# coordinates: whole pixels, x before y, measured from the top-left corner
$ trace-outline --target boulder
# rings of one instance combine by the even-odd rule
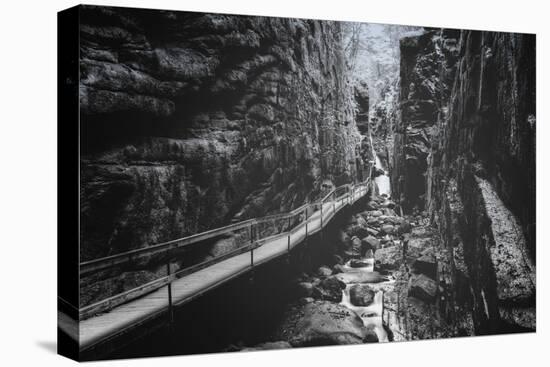
[[[367,233],[372,236],[378,236],[380,233],[380,231],[375,229],[371,227],[367,227]]]
[[[261,350],[268,350],[281,349],[292,348],[291,344],[285,341],[277,341],[275,342],[270,342],[262,343],[256,346],[255,348]]]
[[[376,201],[372,200],[366,204],[366,209],[369,210],[377,210],[379,208],[379,204]]]
[[[292,348],[292,345],[286,341],[278,341],[274,342],[267,342],[259,344],[254,347],[252,347],[240,349],[241,352],[253,351],[266,350],[270,350],[283,349]]]
[[[432,243],[430,238],[420,238],[410,237],[407,243],[407,251],[406,255],[410,258],[417,258],[423,255],[426,250],[432,247]]]
[[[376,217],[372,217],[368,219],[367,222],[368,225],[379,225],[379,219]]]
[[[378,283],[383,282],[388,280],[388,278],[375,271],[372,272],[358,271],[355,269],[353,269],[357,271],[350,271],[343,273],[335,275],[338,280],[346,284],[365,283]]]
[[[338,236],[338,240],[339,244],[343,246],[347,246],[349,244],[350,238],[347,233],[343,231],[339,231]]]
[[[339,303],[342,299],[342,290],[346,287],[345,283],[341,281],[338,277],[341,274],[337,274],[337,275],[329,277],[320,281],[314,288],[312,293],[313,297],[318,299],[330,301]]]
[[[359,268],[366,267],[370,265],[370,263],[364,260],[360,259],[352,259],[350,262],[350,267],[355,268]]]
[[[437,283],[432,279],[428,277],[423,274],[414,274],[409,280],[409,286],[408,295],[429,303],[434,302],[437,294]]]
[[[375,267],[388,270],[392,270],[397,269],[400,265],[403,258],[401,248],[398,246],[387,246],[389,247],[382,248],[376,251],[374,255],[375,263]]]
[[[344,265],[340,264],[337,264],[332,267],[333,274],[337,274],[340,273],[345,272],[345,268]]]
[[[385,224],[381,227],[381,231],[387,234],[392,234],[394,232],[394,228],[396,228],[391,224]]]
[[[435,257],[432,252],[427,254],[423,255],[415,260],[412,265],[414,271],[417,273],[423,274],[433,279],[436,279],[437,269],[437,262]]]
[[[403,219],[404,220],[401,220],[397,227],[396,232],[396,233],[402,235],[400,234],[410,233],[411,231],[411,226],[409,222]]]
[[[322,266],[317,269],[317,274],[322,277],[327,277],[331,275],[332,275],[332,271],[329,267],[325,266]]]
[[[362,244],[362,248],[366,250],[367,249],[378,250],[376,249],[380,248],[380,240],[376,239],[374,236],[370,235],[361,240]]]
[[[347,226],[347,232],[349,236],[362,238],[368,235],[367,228],[362,226],[357,225]]]
[[[374,210],[376,211],[371,211],[370,214],[372,217],[379,217],[383,215],[382,211],[378,210]]]
[[[368,330],[364,325],[362,320],[356,313],[341,305],[335,304],[328,302],[315,302],[305,305],[301,313],[303,314],[292,328],[290,332],[289,339],[290,344],[294,347],[318,346],[327,345],[363,344],[369,334]]]
[[[369,325],[367,328],[367,332],[365,337],[363,341],[366,343],[375,343],[379,342],[379,340],[378,336],[375,331],[373,325]]]
[[[355,284],[349,289],[350,299],[351,304],[355,306],[360,306],[365,307],[370,305],[374,302],[375,293],[369,286],[362,284]]]
[[[392,209],[395,208],[396,204],[392,201],[391,200],[388,200],[384,201],[381,205],[381,207],[388,208]]]
[[[315,299],[311,297],[303,297],[299,299],[299,304],[304,305],[315,301]]]
[[[355,216],[356,224],[362,227],[366,227],[367,225],[367,221],[360,215]]]

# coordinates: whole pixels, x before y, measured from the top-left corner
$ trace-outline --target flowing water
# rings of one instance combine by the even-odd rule
[[[383,321],[384,308],[383,304],[384,292],[383,287],[388,284],[395,281],[392,279],[374,275],[379,274],[374,271],[374,258],[364,258],[360,260],[368,265],[366,267],[354,268],[350,266],[350,260],[344,266],[345,273],[356,274],[358,278],[370,278],[373,280],[360,283],[349,283],[343,291],[342,301],[340,304],[356,312],[361,318],[367,328],[372,328],[378,336],[379,342],[389,342],[388,335],[384,327],[384,319]],[[374,301],[368,306],[356,306],[351,303],[350,296],[350,288],[356,284],[368,284],[371,289],[375,292]],[[362,276],[363,275],[370,275],[368,276]]]
[[[385,171],[384,172],[384,174],[377,176],[374,180],[378,187],[380,195],[384,194],[388,197],[392,196],[391,195],[390,180],[388,173],[388,171],[384,170],[383,166],[382,165],[379,157],[375,153],[375,166],[377,169],[381,169]]]

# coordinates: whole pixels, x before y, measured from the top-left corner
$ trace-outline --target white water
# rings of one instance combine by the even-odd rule
[[[350,298],[350,288],[355,284],[347,284],[345,289],[343,292],[342,302],[340,304],[352,310],[358,314],[363,321],[365,326],[373,329],[377,335],[380,342],[387,342],[389,341],[387,333],[383,326],[383,298],[384,296],[383,285],[393,282],[395,280],[390,280],[380,283],[368,283],[370,288],[375,291],[375,296],[372,304],[368,306],[356,306],[351,303]],[[353,268],[349,266],[349,262],[345,264],[344,269],[345,272],[355,273],[359,272],[372,273],[374,270],[374,258],[365,258],[361,260],[369,264],[367,266],[359,268]]]
[[[378,187],[380,195],[385,195],[389,198],[391,196],[390,179],[386,170],[384,170],[384,174],[376,177],[375,178],[374,180]],[[378,169],[383,169],[383,167],[379,158],[375,153],[375,167]]]
[[[376,177],[374,180],[378,187],[380,195],[385,194],[388,198],[392,196],[391,195],[390,179],[388,173],[384,168],[381,163],[381,161],[374,148],[373,140],[372,139],[372,135],[369,135],[370,143],[372,149],[372,153],[375,158],[375,163],[374,167],[377,169],[382,169],[384,172],[384,174]]]

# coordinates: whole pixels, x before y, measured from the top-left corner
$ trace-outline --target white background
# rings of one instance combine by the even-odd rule
[[[56,169],[56,12],[76,4],[71,1],[8,1],[3,1],[0,24],[0,88],[1,92],[0,137],[0,278],[0,365],[64,366],[74,363],[56,355]],[[468,366],[473,365],[502,366],[541,365],[550,352],[548,294],[549,274],[545,262],[548,258],[546,235],[548,198],[546,188],[550,183],[548,175],[548,124],[544,124],[544,102],[550,84],[548,79],[550,64],[548,60],[549,21],[545,1],[480,1],[359,0],[353,1],[337,0],[332,2],[288,0],[262,0],[132,1],[106,0],[95,4],[283,16],[481,29],[537,33],[537,161],[538,275],[537,334],[467,338],[449,340],[341,347],[329,347],[271,352],[240,353],[103,362],[104,366],[147,366],[153,363],[158,366],[274,366],[287,365],[343,366],[378,365]]]

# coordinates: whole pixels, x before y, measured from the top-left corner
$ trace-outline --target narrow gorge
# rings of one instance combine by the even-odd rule
[[[264,217],[263,226],[241,228],[208,237],[198,245],[179,249],[167,268],[164,257],[148,256],[80,279],[80,308],[88,307],[167,275],[236,253],[246,243],[275,237],[305,223],[306,239],[292,251],[288,234],[288,252],[173,310],[174,325],[107,352],[112,357],[250,350],[399,341],[536,331],[535,221],[535,39],[534,35],[405,26],[85,6],[80,9],[80,70],[79,93],[81,126],[80,195],[81,199],[80,260],[85,263],[138,250]],[[308,223],[320,216],[320,231],[308,237]],[[327,206],[335,215],[323,224]],[[347,196],[336,196],[343,187]]]

